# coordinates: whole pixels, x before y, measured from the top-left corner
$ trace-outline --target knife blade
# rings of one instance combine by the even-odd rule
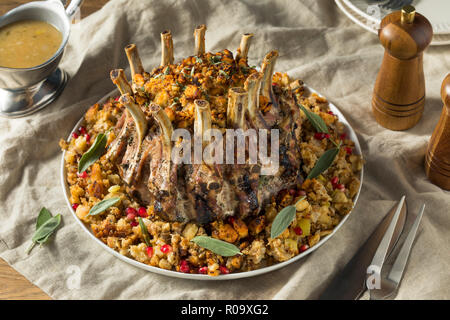
[[[381,241],[394,215],[398,205],[398,202],[386,215],[373,232],[364,244],[347,264],[344,268],[332,281],[325,291],[319,298],[321,300],[351,300],[359,298],[364,292],[366,288],[365,283],[367,275],[367,269],[370,264]],[[395,227],[391,241],[388,248],[388,256],[391,254],[402,232],[405,223],[407,211],[406,201],[404,201],[397,223]]]

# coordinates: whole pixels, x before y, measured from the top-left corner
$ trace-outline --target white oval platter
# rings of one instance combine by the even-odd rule
[[[302,253],[286,261],[275,264],[270,266],[255,270],[221,275],[214,277],[206,275],[196,274],[188,274],[159,268],[147,265],[125,256],[107,246],[100,239],[96,238],[88,226],[87,226],[76,216],[75,212],[72,208],[69,200],[70,194],[69,187],[66,178],[66,170],[64,160],[65,152],[63,152],[61,160],[60,175],[61,173],[61,182],[66,202],[71,213],[83,231],[95,242],[108,252],[123,261],[139,268],[159,274],[178,278],[198,280],[228,280],[251,277],[274,271],[297,261],[310,254],[319,248],[327,241],[340,229],[354,209],[344,217],[340,222],[333,230],[333,232],[322,239],[314,246]],[[340,122],[345,125],[347,135],[355,144],[355,154],[362,155],[361,148],[356,134],[344,116],[335,105],[329,102],[329,106],[331,111],[338,116]],[[103,105],[110,97],[116,97],[119,91],[115,90],[96,102]],[[363,181],[363,167],[359,176],[361,184],[357,194],[354,199],[354,207],[356,204],[360,194]],[[69,141],[72,133],[78,129],[84,122],[84,115],[77,123],[69,135],[67,141]],[[319,93],[308,87],[304,87],[312,93]]]

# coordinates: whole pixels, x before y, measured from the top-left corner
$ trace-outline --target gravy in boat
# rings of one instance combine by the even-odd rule
[[[9,24],[0,28],[0,66],[12,68],[29,68],[37,66],[47,61],[55,54],[62,42],[62,34],[55,27],[48,23],[42,21],[32,20],[24,20]]]

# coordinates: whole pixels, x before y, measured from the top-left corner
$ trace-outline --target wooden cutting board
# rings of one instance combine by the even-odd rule
[[[7,264],[4,260],[0,258],[0,300],[21,299],[30,299],[47,300],[51,298],[31,283]],[[103,7],[109,0],[84,0],[81,10],[81,14],[82,18],[87,16]],[[30,2],[29,0],[1,0],[0,7],[0,15],[4,14],[8,11],[22,4]]]

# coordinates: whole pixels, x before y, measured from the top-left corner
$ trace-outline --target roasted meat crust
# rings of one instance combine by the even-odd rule
[[[161,64],[150,73],[144,71],[136,45],[132,44],[125,48],[132,73],[132,84],[128,83],[122,69],[111,71],[111,78],[122,94],[119,101],[126,107],[126,113],[116,125],[116,139],[109,144],[107,158],[116,164],[120,175],[133,194],[146,204],[153,204],[156,213],[168,221],[185,221],[194,220],[200,223],[222,220],[230,216],[243,218],[258,214],[271,197],[283,189],[302,182],[299,145],[302,123],[299,110],[295,104],[293,91],[276,92],[273,87],[272,80],[278,51],[271,51],[263,59],[260,72],[248,65],[248,52],[253,34],[243,34],[236,56],[226,49],[217,53],[205,52],[205,36],[206,26],[202,25],[195,30],[195,55],[187,58],[178,63],[173,62],[173,43],[170,31],[161,32],[162,57]],[[205,160],[198,164],[193,157],[190,164],[176,164],[171,161],[172,142],[171,135],[176,128],[188,129],[195,137],[203,137],[211,129],[219,129],[223,133],[230,128],[243,130],[276,129],[280,131],[280,168],[273,175],[265,177],[261,185],[261,165],[249,161],[250,146],[246,143],[245,162],[239,162],[236,149],[234,164],[212,164]]]

